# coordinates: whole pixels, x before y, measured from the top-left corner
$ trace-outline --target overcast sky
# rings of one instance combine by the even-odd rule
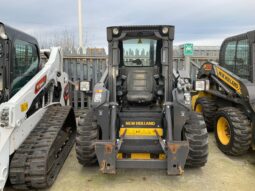
[[[244,32],[255,29],[255,0],[195,0],[191,1],[183,0],[83,0],[84,24],[84,33],[86,46],[95,47],[107,47],[105,27],[113,25],[126,25],[149,24],[166,24],[175,25],[176,30],[175,37],[175,43],[176,45],[188,42],[194,43],[196,45],[220,45],[223,39],[227,36]],[[77,36],[78,27],[77,10],[77,0],[1,0],[0,13],[0,17],[1,21],[32,34],[41,39],[46,38],[58,37],[62,31],[68,31],[75,36],[75,41],[78,41]]]

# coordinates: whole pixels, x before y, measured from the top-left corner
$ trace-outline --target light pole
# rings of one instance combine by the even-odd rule
[[[82,0],[78,0],[78,20],[79,36],[79,50],[82,50],[82,52],[84,47],[83,42],[83,16],[82,7],[83,3],[82,5]]]

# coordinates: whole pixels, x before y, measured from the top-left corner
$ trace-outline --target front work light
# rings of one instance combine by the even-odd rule
[[[170,30],[166,27],[163,27],[162,32],[163,34],[167,34],[169,31]]]
[[[90,91],[90,82],[88,81],[81,81],[80,84],[80,91],[82,91],[86,92]]]
[[[119,29],[118,28],[114,28],[113,30],[113,34],[116,35],[120,34],[119,33]]]
[[[197,80],[195,83],[195,90],[198,91],[202,91],[209,90],[210,86],[210,84],[209,80]]]

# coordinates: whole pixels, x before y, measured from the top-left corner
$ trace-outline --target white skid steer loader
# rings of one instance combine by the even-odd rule
[[[45,188],[52,185],[58,174],[73,145],[76,131],[76,125],[74,111],[69,105],[68,84],[68,75],[63,72],[63,58],[61,48],[56,47],[44,52],[48,59],[47,63],[42,67],[40,64],[40,50],[36,39],[22,32],[0,23],[0,190],[3,190],[8,178],[15,189],[30,189]]]

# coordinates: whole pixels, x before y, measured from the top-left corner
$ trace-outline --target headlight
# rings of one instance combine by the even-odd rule
[[[4,39],[5,40],[8,38],[5,32],[4,25],[0,24],[0,38]]]
[[[162,32],[163,34],[167,34],[169,31],[170,30],[166,27],[163,27]]]
[[[199,80],[195,82],[195,90],[198,91],[202,91],[209,90],[210,86],[210,84],[209,80]]]
[[[113,30],[113,34],[116,35],[120,34],[119,33],[119,29],[118,28],[114,28]]]
[[[80,84],[80,91],[82,91],[86,92],[90,91],[90,82],[88,81],[81,81]]]

